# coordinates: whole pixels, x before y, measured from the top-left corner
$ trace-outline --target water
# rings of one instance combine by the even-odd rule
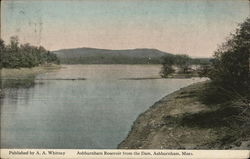
[[[91,148],[116,148],[119,143],[125,138],[138,115],[146,110],[152,105],[166,95],[192,83],[204,80],[199,78],[193,79],[158,79],[160,69],[160,65],[65,65],[61,70],[43,74],[37,76],[34,85],[26,88],[19,87],[6,89],[5,94],[1,102],[1,148],[59,148],[63,149],[80,148],[84,149]],[[129,80],[125,78],[147,78],[143,80]],[[65,80],[73,78],[86,78],[86,80]],[[148,78],[157,78],[155,79],[146,79]]]

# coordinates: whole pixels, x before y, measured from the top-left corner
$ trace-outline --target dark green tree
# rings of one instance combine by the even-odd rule
[[[232,90],[240,92],[249,92],[249,78],[250,80],[249,71],[249,67],[250,45],[250,19],[248,18],[237,28],[235,33],[231,34],[229,39],[215,52],[214,57],[215,58],[213,62],[211,71],[208,75],[214,84],[229,90]]]
[[[44,64],[54,63],[59,64],[59,60],[55,54],[46,50],[46,49],[41,46],[39,47],[33,46],[27,43],[28,44],[21,44],[20,46],[19,42],[18,37],[15,36],[10,38],[10,41],[9,45],[5,45],[3,40],[0,40],[0,51],[1,61],[0,67],[9,68],[31,67],[34,67],[39,65]]]
[[[173,56],[167,56],[165,57],[164,58],[162,63],[162,67],[160,73],[161,77],[165,78],[170,77],[168,76],[175,72],[174,68],[173,67],[173,66],[175,63],[175,57]]]
[[[0,70],[3,66],[3,54],[5,51],[5,44],[3,40],[1,38],[0,40]]]
[[[190,70],[191,58],[187,55],[176,55],[175,61],[175,65],[177,65],[179,67],[180,71],[180,73],[189,73],[188,71]]]

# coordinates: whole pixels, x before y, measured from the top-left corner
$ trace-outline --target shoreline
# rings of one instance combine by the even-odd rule
[[[17,79],[25,77],[37,76],[36,75],[52,71],[60,69],[63,66],[59,65],[51,64],[53,65],[45,65],[29,68],[4,68],[0,69],[1,73],[0,79],[16,78]]]
[[[35,76],[39,74],[40,74],[57,70],[61,68],[63,66],[59,65],[52,64],[50,65],[43,65],[35,67],[29,68],[4,68],[0,69],[0,97],[1,99],[4,95],[4,91],[9,88],[22,87],[26,88],[30,87],[34,85]]]
[[[202,103],[199,99],[199,95],[204,89],[208,80],[203,82],[199,82],[180,89],[164,97],[153,105],[147,110],[144,113],[140,114],[134,122],[130,131],[125,139],[118,145],[117,149],[208,149],[212,150],[225,149],[249,149],[250,141],[248,140],[238,140],[237,142],[225,143],[223,142],[224,138],[228,136],[227,132],[231,130],[226,127],[219,127],[212,125],[207,126],[205,125],[199,125],[200,121],[195,118],[201,114],[212,114],[216,107],[211,107]],[[211,120],[210,116],[202,116],[201,120]]]

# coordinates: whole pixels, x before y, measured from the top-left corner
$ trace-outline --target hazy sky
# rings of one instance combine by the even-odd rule
[[[237,27],[238,23],[243,22],[249,14],[249,4],[248,0],[32,0],[20,0],[16,1],[12,0],[2,2],[1,13],[2,11],[1,28],[2,38],[8,42],[10,36],[17,35],[22,43],[30,43],[34,45],[41,45],[50,50],[55,50],[64,48],[87,47],[114,49],[153,48],[172,53],[178,54],[183,53],[198,57],[207,57],[212,56],[213,52],[222,41]]]

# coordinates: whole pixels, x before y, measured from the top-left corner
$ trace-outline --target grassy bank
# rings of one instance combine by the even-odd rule
[[[4,96],[4,89],[13,88],[28,88],[34,86],[35,82],[35,76],[39,74],[57,70],[61,68],[61,66],[60,65],[56,65],[52,64],[50,65],[46,65],[30,68],[11,69],[4,68],[0,70],[1,71],[0,76],[0,97]]]
[[[221,104],[207,104],[202,101],[202,93],[208,86],[208,82],[202,82],[181,89],[165,97],[156,103],[149,109],[138,117],[126,139],[121,143],[119,144],[118,148],[133,149],[250,149],[250,137],[247,132],[249,132],[249,125],[244,125],[247,123],[236,123],[240,121],[231,118],[238,115],[238,108],[232,103],[228,103],[226,106]]]
[[[48,72],[53,71],[59,69],[60,69],[61,66],[59,65],[52,64],[50,65],[46,65],[35,67],[30,68],[26,68],[14,69],[4,68],[0,70],[1,72],[1,79],[12,79],[21,78],[25,78],[37,75],[39,74]]]

